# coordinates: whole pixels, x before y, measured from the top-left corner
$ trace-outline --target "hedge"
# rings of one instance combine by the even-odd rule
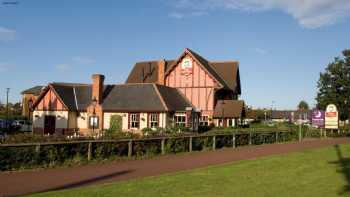
[[[13,145],[0,144],[0,171],[23,169],[26,168],[49,167],[77,164],[83,164],[88,162],[88,152],[90,151],[91,161],[97,161],[115,159],[124,159],[129,157],[136,158],[141,158],[164,154],[173,154],[191,151],[213,150],[214,135],[215,137],[215,149],[241,146],[267,144],[284,142],[298,139],[298,132],[266,132],[260,133],[231,133],[204,135],[180,136],[174,136],[151,138],[134,138],[114,140],[115,139],[105,140],[94,140],[71,142],[73,141],[63,142],[57,142],[48,140],[44,143],[20,144],[11,144]],[[317,136],[315,132],[310,130],[303,133],[304,136]],[[334,133],[333,136],[347,136],[349,133]],[[192,149],[189,148],[192,141]]]

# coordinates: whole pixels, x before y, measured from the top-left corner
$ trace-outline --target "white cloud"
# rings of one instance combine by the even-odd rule
[[[94,59],[89,58],[85,57],[81,57],[77,56],[78,57],[73,57],[72,59],[75,63],[82,64],[92,64],[96,62]]]
[[[350,0],[178,0],[172,2],[175,8],[178,10],[209,11],[220,9],[242,10],[251,12],[260,11],[264,11],[274,9],[281,10],[284,12],[289,14],[298,21],[301,26],[308,28],[318,28],[324,26],[331,25],[349,18],[350,16]]]
[[[177,19],[182,19],[186,17],[197,17],[201,16],[208,15],[208,12],[204,11],[192,11],[187,13],[181,12],[173,12],[169,14],[169,17]]]
[[[5,42],[11,41],[16,39],[16,32],[17,31],[13,30],[3,27],[0,26],[0,41]]]
[[[71,65],[67,64],[59,64],[55,66],[56,69],[60,71],[64,71],[62,72],[67,71],[68,71],[72,69]]]

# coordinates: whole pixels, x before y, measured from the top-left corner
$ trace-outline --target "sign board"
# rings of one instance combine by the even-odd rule
[[[192,70],[193,64],[192,60],[190,58],[187,58],[183,59],[183,60],[181,64],[181,74],[185,75],[186,76],[190,75],[191,73],[192,75]]]
[[[328,129],[338,129],[338,119],[339,113],[338,115],[337,107],[333,104],[329,104],[326,109],[325,116],[325,128]]]
[[[318,128],[324,128],[325,124],[325,112],[320,110],[315,109],[315,110],[312,111],[312,126]]]

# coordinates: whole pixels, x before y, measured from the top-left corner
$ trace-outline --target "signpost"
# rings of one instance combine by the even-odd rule
[[[325,124],[325,112],[317,109],[314,109],[312,112],[312,126],[316,128],[324,128]]]
[[[338,129],[339,121],[339,114],[337,110],[337,107],[333,104],[329,104],[326,109],[325,116],[325,128],[328,129]]]

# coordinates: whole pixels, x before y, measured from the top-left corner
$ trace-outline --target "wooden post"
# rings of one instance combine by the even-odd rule
[[[252,145],[252,132],[250,130],[249,135],[249,145]]]
[[[277,130],[275,133],[275,143],[278,143],[278,138],[279,132]]]
[[[192,137],[190,137],[189,140],[189,152],[192,152]]]
[[[88,161],[92,160],[91,159],[92,153],[92,142],[89,142],[88,145]]]
[[[233,134],[232,139],[232,148],[236,148],[236,139],[235,134]]]
[[[213,142],[212,147],[214,151],[216,148],[216,136],[213,136],[212,141],[213,141],[212,144]]]
[[[131,139],[128,144],[128,157],[131,157],[132,155],[132,143],[133,143]]]
[[[38,156],[40,153],[40,147],[41,149],[40,145],[41,146],[39,142],[35,147],[35,151]]]
[[[165,138],[161,139],[161,154],[164,155],[165,153],[165,139],[163,139]]]

